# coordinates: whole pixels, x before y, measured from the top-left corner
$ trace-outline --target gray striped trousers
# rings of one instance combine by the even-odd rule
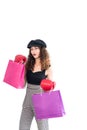
[[[20,118],[19,126],[19,130],[30,130],[33,118],[36,116],[33,115],[35,115],[34,112],[33,106],[32,103],[32,98],[31,100],[32,94],[36,93],[40,93],[42,91],[39,85],[34,85],[28,84],[27,86],[26,93],[23,104],[22,109],[21,115]],[[35,118],[36,120],[37,125],[38,129],[39,130],[49,130],[48,121],[49,120],[45,119],[38,120]]]

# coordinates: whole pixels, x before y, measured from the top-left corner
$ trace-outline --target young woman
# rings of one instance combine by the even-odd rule
[[[45,78],[52,80],[52,76],[51,65],[49,56],[48,52],[46,48],[47,48],[47,46],[45,42],[39,39],[35,39],[37,40],[31,40],[27,46],[28,50],[29,48],[29,53],[27,61],[25,65],[26,70],[25,73],[25,79],[27,84],[27,88],[26,93],[23,104],[23,106],[21,114],[20,122],[19,126],[19,130],[30,130],[31,125],[33,118],[35,114],[34,113],[34,109],[32,103],[32,98],[31,100],[32,94],[39,93],[43,91],[40,86],[40,84],[42,80],[43,79],[47,79]],[[38,130],[49,130],[48,121],[47,119],[43,119],[39,120],[36,119],[37,124],[38,128]]]

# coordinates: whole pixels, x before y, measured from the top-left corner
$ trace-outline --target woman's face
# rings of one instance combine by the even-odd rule
[[[40,48],[38,47],[33,46],[33,48],[32,46],[30,50],[32,55],[35,59],[39,58],[40,54]]]

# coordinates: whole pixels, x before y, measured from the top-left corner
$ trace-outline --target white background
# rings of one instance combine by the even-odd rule
[[[3,78],[9,58],[13,60],[16,54],[22,54],[26,56],[28,55],[27,43],[32,39],[38,38],[42,39],[47,43],[49,52],[50,52],[52,63],[54,76],[54,80],[56,81],[56,89],[60,89],[62,96],[66,112],[65,116],[61,118],[50,119],[49,124],[50,130],[58,130],[56,129],[63,130],[73,130],[78,129],[83,130],[87,130],[87,101],[87,93],[86,89],[87,85],[87,46],[86,48],[87,42],[87,7],[86,0],[60,0],[62,1],[54,0],[0,0],[0,62],[0,119],[0,130],[18,130],[19,124],[19,120],[21,112],[22,104],[25,94],[25,89],[20,90],[16,89],[9,85],[3,82]],[[32,126],[31,130],[37,130],[36,122],[33,120]]]

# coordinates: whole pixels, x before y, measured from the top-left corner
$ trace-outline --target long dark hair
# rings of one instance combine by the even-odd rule
[[[48,52],[46,48],[44,47],[39,47],[40,49],[40,58],[41,66],[41,70],[45,70],[48,69],[51,64],[50,61],[50,57]],[[26,64],[25,63],[25,68],[26,72],[28,70],[33,70],[35,62],[35,59],[33,57],[31,53],[31,49],[30,48],[28,58]]]

